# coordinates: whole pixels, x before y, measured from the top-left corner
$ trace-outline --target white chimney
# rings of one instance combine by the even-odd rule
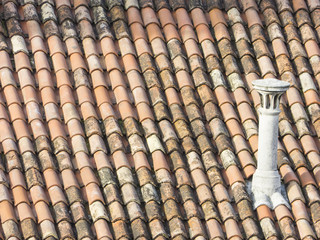
[[[277,153],[278,137],[279,107],[280,96],[289,88],[289,83],[274,79],[255,80],[252,83],[254,87],[259,93],[261,101],[261,105],[259,111],[259,126],[258,149],[258,156],[257,169],[253,176],[252,183],[252,190],[254,201],[254,207],[256,208],[261,205],[266,205],[273,209],[277,206],[283,204],[289,207],[289,205],[281,193],[281,180],[277,168]]]

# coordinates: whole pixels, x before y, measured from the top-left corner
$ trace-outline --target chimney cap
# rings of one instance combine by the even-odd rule
[[[254,80],[252,83],[254,87],[257,91],[261,91],[271,93],[275,93],[284,92],[289,88],[290,84],[287,82],[279,80],[272,78],[266,78],[268,79]]]

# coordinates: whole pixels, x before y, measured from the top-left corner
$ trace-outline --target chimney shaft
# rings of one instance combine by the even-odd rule
[[[277,154],[278,136],[279,106],[280,96],[289,88],[289,83],[274,79],[266,79],[262,80],[253,81],[253,85],[260,95],[261,105],[259,110],[259,121],[258,158],[257,169],[253,176],[252,185],[252,189],[254,200],[254,207],[256,208],[261,205],[266,205],[272,208],[282,204],[289,206],[286,200],[281,194],[281,180],[277,168]]]

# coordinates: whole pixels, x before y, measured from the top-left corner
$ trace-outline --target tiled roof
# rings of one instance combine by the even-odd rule
[[[205,3],[200,0],[153,0],[87,0],[37,0],[3,0],[0,36],[0,139],[3,155],[0,168],[0,198],[1,238],[8,239],[175,239],[320,239],[320,158],[319,154],[320,118],[319,94],[320,74],[320,0],[295,1],[283,0],[209,0]],[[260,100],[257,92],[252,89],[251,81],[262,78],[278,78],[290,83],[290,88],[282,98],[280,105],[278,164],[291,208],[282,205],[273,210],[264,205],[254,209],[246,184],[251,178],[256,168],[258,129],[257,111]]]

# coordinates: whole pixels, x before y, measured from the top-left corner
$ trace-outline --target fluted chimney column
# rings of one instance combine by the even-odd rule
[[[254,87],[259,93],[261,101],[261,105],[259,111],[259,126],[258,149],[258,156],[257,169],[253,176],[252,183],[252,190],[254,201],[254,207],[256,208],[261,205],[267,205],[271,208],[274,208],[279,205],[284,204],[289,207],[289,205],[281,193],[281,180],[277,168],[277,151],[278,137],[279,107],[280,96],[288,89],[290,83],[274,79],[265,79],[261,80],[257,80],[252,83]]]

